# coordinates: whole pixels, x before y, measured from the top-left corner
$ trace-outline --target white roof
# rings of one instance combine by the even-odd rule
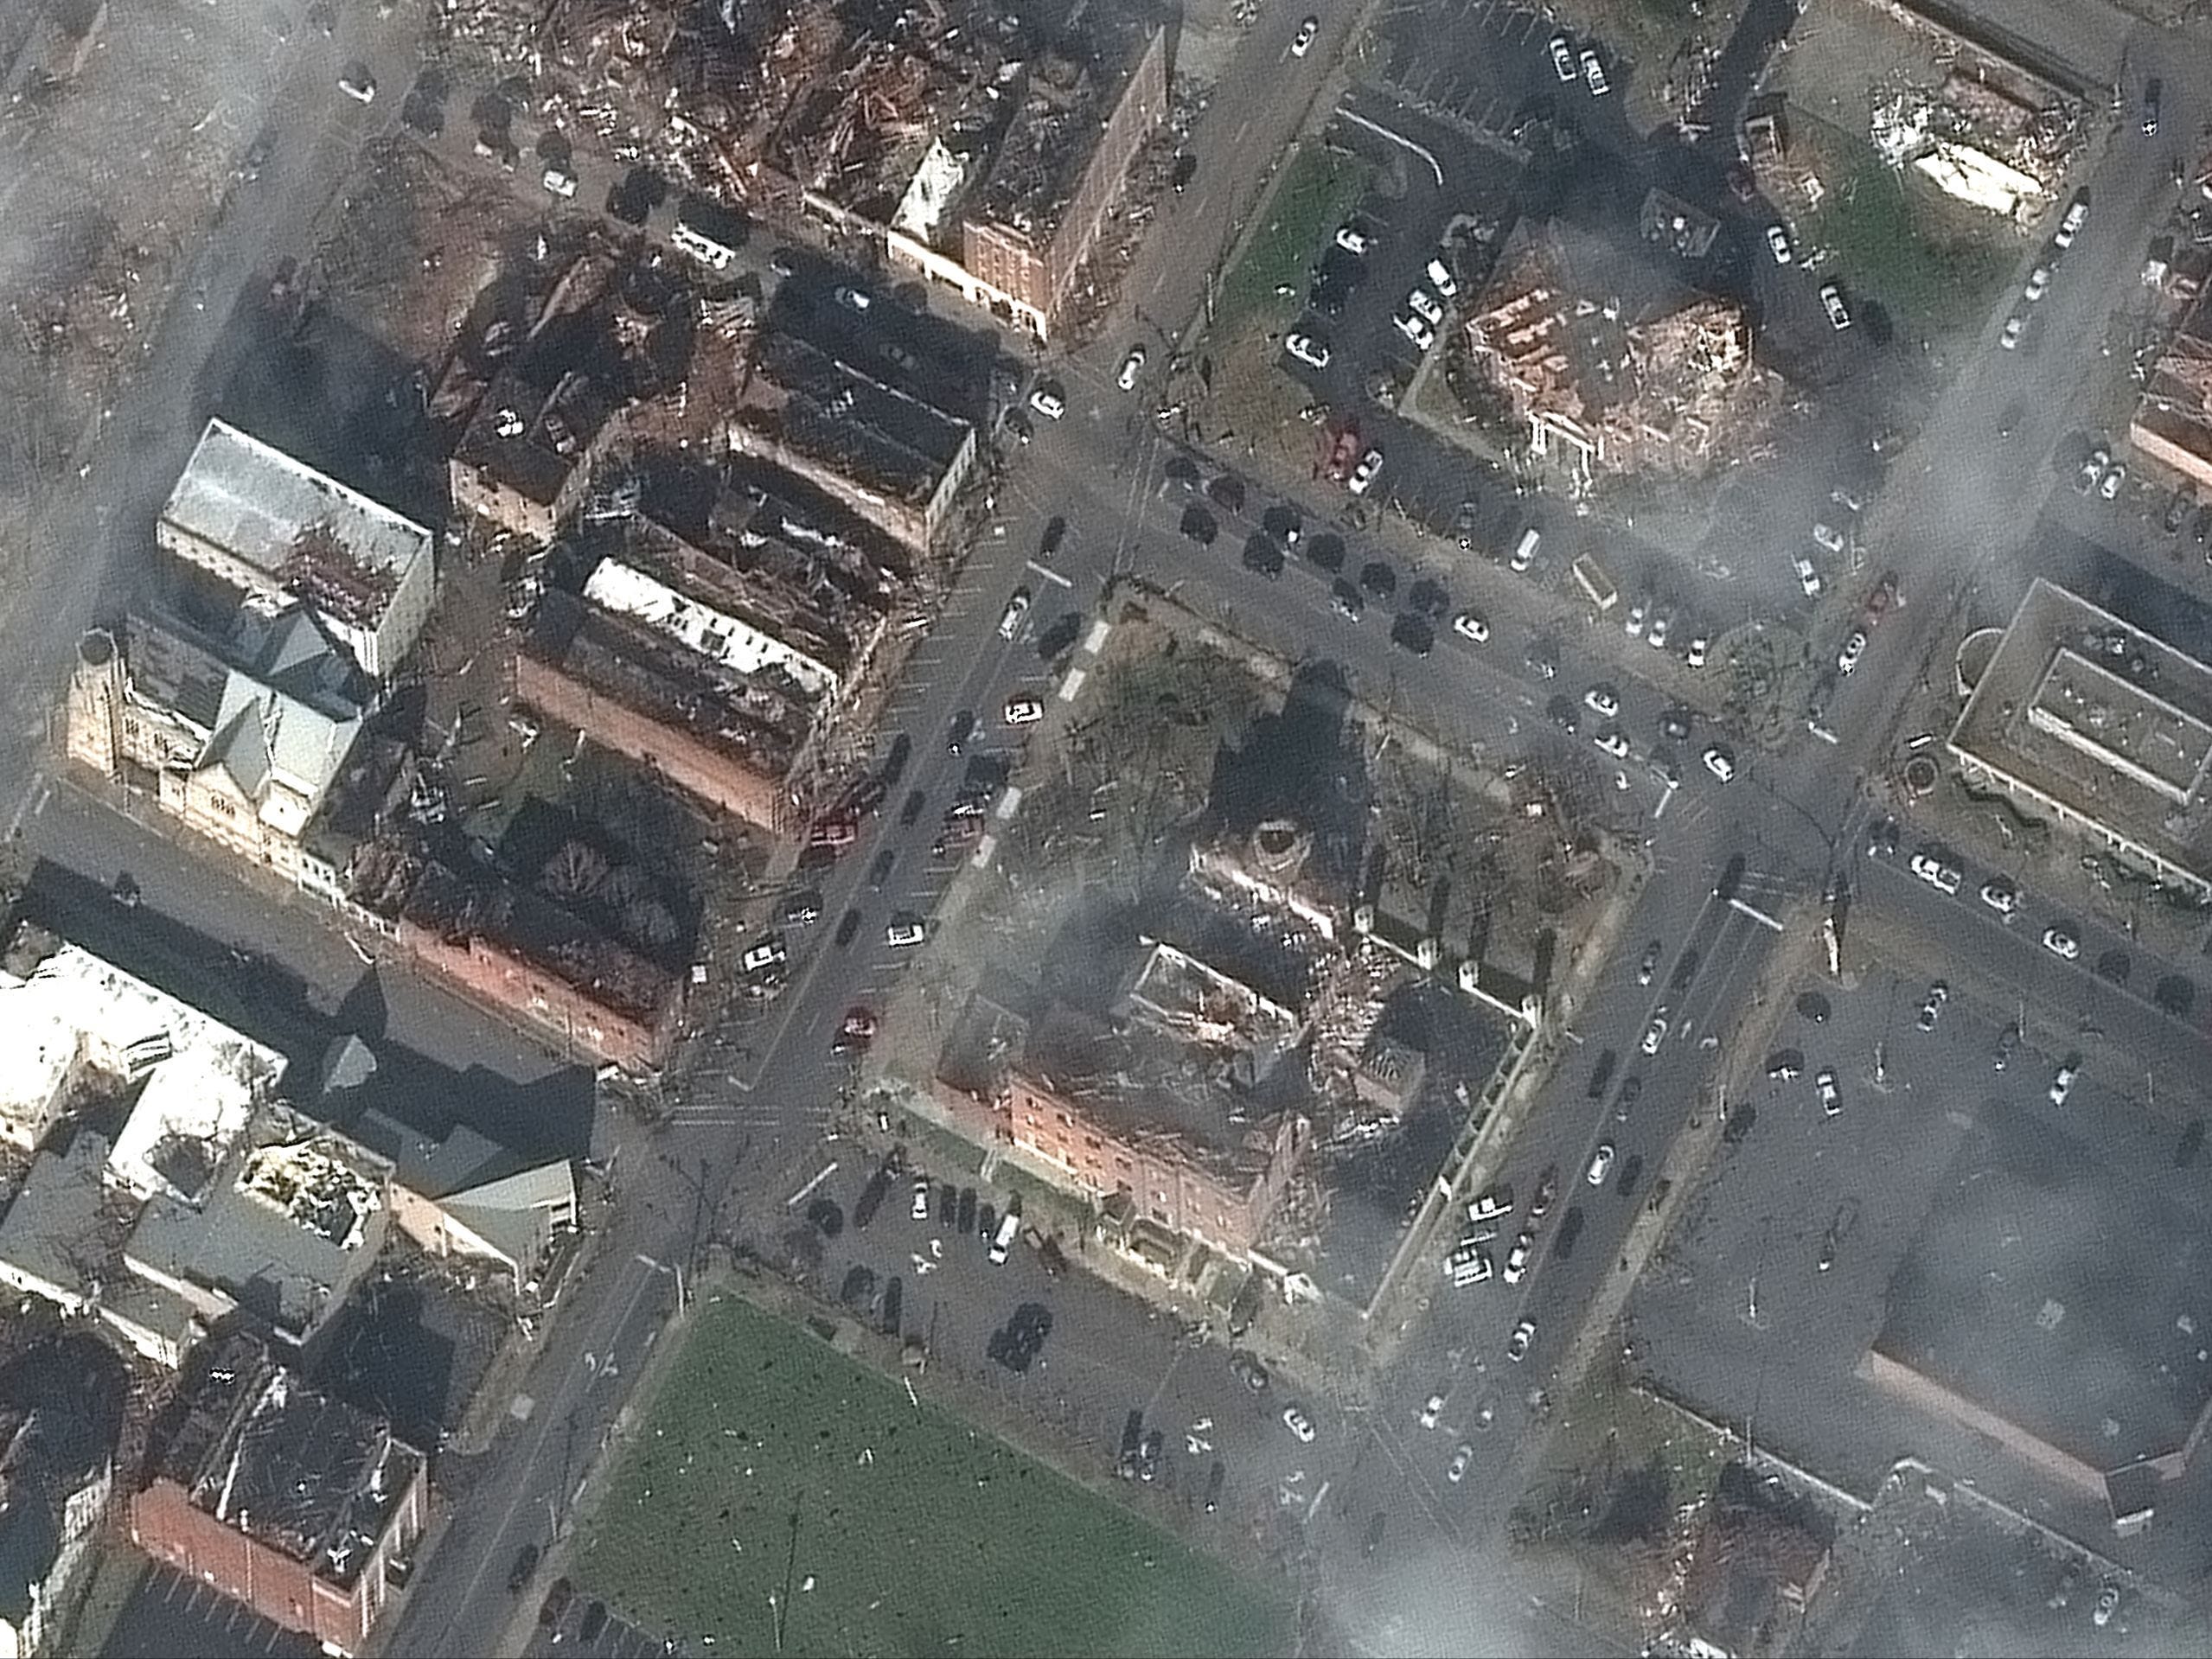
[[[809,696],[817,697],[838,686],[838,675],[828,666],[764,632],[683,594],[633,566],[611,558],[601,561],[585,584],[583,596],[591,603],[650,625],[697,653],[749,676],[775,667],[788,674]]]
[[[394,588],[417,561],[432,558],[432,532],[218,418],[210,420],[163,511],[163,520],[273,576],[280,573],[300,534],[314,526],[324,526],[357,562],[391,571]]]
[[[938,139],[932,140],[892,218],[893,228],[926,242],[934,235],[954,197],[966,179],[967,165]]]
[[[205,1164],[211,1173],[226,1149],[246,1129],[257,1095],[280,1079],[285,1064],[283,1056],[73,944],[63,944],[24,979],[0,971],[0,1026],[10,1037],[0,1046],[0,1097],[12,1103],[33,1097],[48,1100],[76,1065],[86,1065],[144,1083],[108,1159],[108,1179],[145,1197],[163,1190],[193,1203],[201,1195],[181,1191],[150,1161],[164,1142],[176,1138],[207,1142]]]

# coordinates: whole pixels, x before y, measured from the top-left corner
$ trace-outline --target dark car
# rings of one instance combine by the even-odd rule
[[[1625,1121],[1641,1094],[1644,1082],[1640,1075],[1632,1075],[1624,1081],[1615,1102],[1615,1120]]]
[[[879,1167],[870,1177],[854,1206],[851,1217],[854,1228],[864,1230],[870,1225],[885,1199],[888,1196],[893,1177],[888,1167]]]
[[[910,827],[917,821],[927,805],[925,791],[917,789],[909,793],[903,802],[898,816],[899,827]]]
[[[949,753],[956,756],[961,755],[975,730],[976,718],[973,711],[962,710],[956,713],[950,724],[947,743]]]
[[[1546,717],[1569,736],[1576,735],[1579,730],[1579,711],[1572,699],[1563,693],[1554,695],[1546,705]]]
[[[1746,859],[1742,854],[1736,854],[1729,859],[1714,890],[1715,896],[1725,903],[1736,898],[1746,868]]]
[[[1688,739],[1691,728],[1691,716],[1690,711],[1680,709],[1669,709],[1662,714],[1659,726],[1663,736],[1670,740],[1679,741]]]
[[[896,860],[896,849],[887,847],[879,852],[872,862],[868,877],[869,885],[872,890],[880,890],[886,882]]]
[[[972,1230],[975,1221],[977,1198],[975,1188],[968,1187],[960,1190],[956,1223],[956,1228],[963,1234]]]
[[[2145,85],[2142,108],[2141,130],[2145,136],[2155,136],[2160,130],[2163,87],[2161,80],[2152,77]]]
[[[1156,1429],[1146,1434],[1141,1440],[1138,1462],[1138,1479],[1148,1484],[1156,1479],[1161,1466],[1164,1441],[1162,1432]]]
[[[1284,570],[1287,559],[1282,550],[1264,536],[1256,534],[1247,539],[1242,556],[1243,567],[1270,580],[1280,578]]]
[[[937,1220],[941,1226],[950,1227],[956,1221],[958,1206],[958,1190],[948,1182],[938,1184],[937,1197]]]
[[[1588,1090],[1588,1097],[1592,1100],[1601,1099],[1617,1066],[1617,1051],[1609,1048],[1601,1051],[1595,1065]]]
[[[1250,1356],[1240,1353],[1232,1353],[1229,1363],[1231,1372],[1253,1393],[1264,1393],[1269,1386],[1269,1375],[1264,1365]]]
[[[2186,494],[2177,491],[2170,500],[2164,519],[2164,529],[2167,534],[2177,534],[2184,524],[2191,503]]]
[[[272,152],[273,144],[270,135],[264,133],[254,140],[246,152],[239,168],[239,176],[248,182],[257,180]]]
[[[1553,1254],[1558,1260],[1564,1260],[1571,1257],[1584,1224],[1583,1215],[1579,1206],[1570,1206],[1562,1217],[1553,1244]]]
[[[1633,1197],[1640,1183],[1644,1166],[1644,1158],[1639,1154],[1630,1154],[1623,1162],[1616,1189],[1619,1196],[1625,1200]]]
[[[540,1547],[534,1542],[525,1544],[517,1553],[513,1561],[508,1580],[508,1590],[510,1594],[519,1594],[526,1586],[537,1568],[540,1557]]]
[[[1123,1479],[1133,1479],[1135,1476],[1143,1439],[1143,1414],[1141,1409],[1132,1409],[1127,1415],[1121,1439],[1117,1472]]]
[[[1217,1510],[1225,1480],[1225,1465],[1219,1460],[1211,1464],[1204,1501],[1204,1511],[1210,1514]]]
[[[1040,562],[1049,563],[1062,546],[1066,534],[1067,522],[1064,516],[1055,515],[1047,520],[1041,535],[1038,555]]]
[[[1525,655],[1525,665],[1541,678],[1548,680],[1556,677],[1559,667],[1558,648],[1555,642],[1539,639],[1532,641]]]
[[[539,1611],[538,1624],[547,1629],[553,1629],[559,1626],[573,1600],[574,1592],[572,1585],[566,1577],[556,1579],[548,1590]]]
[[[850,945],[858,930],[860,922],[860,912],[855,909],[848,909],[841,917],[833,941],[837,948],[843,948]]]
[[[1433,650],[1435,641],[1434,629],[1425,619],[1409,612],[1395,617],[1389,637],[1393,645],[1417,657],[1427,657]]]
[[[903,776],[911,756],[912,739],[909,734],[902,732],[895,737],[879,775],[886,789],[896,786]]]

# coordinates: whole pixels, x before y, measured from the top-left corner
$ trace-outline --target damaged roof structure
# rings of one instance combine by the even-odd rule
[[[390,1595],[393,1566],[420,1536],[426,1521],[426,1459],[378,1420],[316,1391],[242,1331],[204,1346],[158,1425],[146,1485],[130,1500],[131,1541],[150,1555],[241,1602],[285,1629],[303,1631],[337,1655],[359,1652]]]
[[[399,667],[428,619],[435,594],[435,563],[431,531],[218,418],[210,420],[157,521],[157,540],[163,551],[246,595],[304,603],[368,675],[386,680]]]
[[[543,545],[579,503],[590,482],[592,463],[623,430],[618,408],[603,388],[579,369],[540,373],[519,365],[506,368],[492,381],[448,463],[452,507]]]
[[[1784,382],[1755,360],[1750,320],[1740,304],[1646,281],[1646,293],[1617,291],[1640,270],[1595,235],[1558,222],[1524,222],[1515,228],[1464,325],[1472,367],[1503,392],[1526,428],[1531,452],[1555,462],[1576,488],[1587,488],[1598,475],[1660,471],[1694,475],[1753,456],[1784,394]]]
[[[632,510],[585,526],[576,539],[578,577],[544,594],[515,670],[518,699],[642,762],[699,799],[770,831],[783,827],[824,730],[833,722],[855,720],[907,579],[897,548],[809,488],[765,467],[740,467],[730,476],[687,465],[649,464],[633,482]]]
[[[164,1192],[190,1201],[205,1191],[213,1173],[205,1148],[241,1134],[257,1106],[274,1094],[285,1070],[282,1055],[73,944],[27,923],[19,928],[0,963],[0,1027],[10,1034],[0,1072],[0,1133],[25,1149],[39,1145],[81,1089],[136,1090],[136,1099],[106,1164],[108,1182],[144,1199]]]

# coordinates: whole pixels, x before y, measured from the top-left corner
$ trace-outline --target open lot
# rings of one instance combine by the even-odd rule
[[[1243,256],[1225,278],[1216,310],[1216,327],[1228,333],[1255,315],[1272,309],[1288,313],[1296,302],[1277,291],[1287,285],[1294,294],[1302,293],[1319,247],[1365,189],[1370,174],[1366,163],[1349,152],[1315,141],[1301,146],[1290,159],[1267,207],[1267,218],[1249,240]]]
[[[709,1637],[735,1650],[1199,1653],[1281,1652],[1288,1637],[1285,1609],[1166,1535],[841,1355],[815,1336],[731,1298],[705,1312],[588,1527],[577,1580],[634,1616],[674,1626],[687,1648]]]

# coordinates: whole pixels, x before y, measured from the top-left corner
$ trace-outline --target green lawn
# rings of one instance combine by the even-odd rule
[[[1326,240],[1366,191],[1369,167],[1359,158],[1309,141],[1288,162],[1285,173],[1266,206],[1267,220],[1252,236],[1241,259],[1224,280],[1214,321],[1217,330],[1229,334],[1247,317],[1271,307],[1294,316],[1303,303],[1310,267],[1320,259]],[[1288,284],[1295,291],[1291,297],[1278,297],[1275,289]]]
[[[1815,218],[1815,237],[1835,252],[1834,265],[1851,290],[1870,294],[1887,304],[1900,329],[1941,332],[1979,320],[2008,269],[2009,256],[1985,241],[1941,229],[1938,204],[1919,201],[1906,182],[1869,153],[1823,202]]]
[[[1288,1608],[1139,1517],[930,1404],[928,1381],[918,1381],[919,1408],[903,1383],[847,1359],[809,1331],[726,1296],[705,1310],[585,1529],[573,1576],[650,1630],[668,1627],[695,1655],[711,1634],[716,1655],[1225,1655],[1288,1652]]]

